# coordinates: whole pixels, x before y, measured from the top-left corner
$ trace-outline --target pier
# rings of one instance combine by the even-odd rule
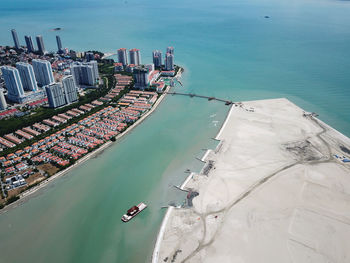
[[[235,103],[229,100],[217,98],[216,97],[212,97],[201,95],[196,94],[192,93],[188,93],[170,92],[162,92],[165,94],[177,95],[188,96],[192,98],[194,97],[207,99],[209,101],[216,100],[214,101],[224,102],[226,106],[227,105],[235,104]]]

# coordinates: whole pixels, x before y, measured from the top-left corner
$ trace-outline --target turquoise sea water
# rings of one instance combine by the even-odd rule
[[[55,35],[60,34],[64,46],[78,50],[98,49],[107,52],[114,52],[118,47],[141,48],[143,62],[150,62],[152,49],[165,49],[169,44],[175,47],[176,63],[184,66],[186,71],[183,77],[185,91],[237,100],[247,100],[286,97],[307,110],[318,112],[322,119],[346,135],[350,136],[350,14],[350,1],[302,0],[284,1],[270,0],[174,1],[146,0],[106,1],[78,0],[74,1],[12,0],[2,1],[0,9],[0,45],[12,44],[10,29],[15,27],[22,42],[25,34],[42,34],[47,49],[56,50]],[[0,216],[0,262],[148,262],[164,211],[160,207],[172,201],[180,204],[184,197],[171,185],[181,183],[187,175],[183,172],[187,167],[198,171],[202,165],[194,158],[203,156],[204,148],[213,147],[214,142],[209,138],[214,137],[226,115],[228,108],[220,103],[182,97],[168,96],[154,114],[122,140],[99,155],[37,193],[33,198],[14,209]],[[127,208],[144,200],[150,207],[128,224],[122,224],[120,218]],[[63,32],[54,32],[49,29],[62,26]]]

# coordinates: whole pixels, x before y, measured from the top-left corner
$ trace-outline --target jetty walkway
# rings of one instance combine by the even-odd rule
[[[196,94],[192,93],[187,93],[171,92],[162,92],[166,94],[177,95],[188,96],[192,98],[193,97],[203,98],[208,100],[209,101],[214,100],[222,102],[226,103],[224,104],[226,105],[237,104],[229,100],[217,98],[216,97],[212,97],[201,95]]]

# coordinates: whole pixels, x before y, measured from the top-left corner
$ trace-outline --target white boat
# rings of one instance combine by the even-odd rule
[[[123,215],[121,219],[123,222],[127,222],[129,221],[146,208],[147,208],[147,205],[144,203],[142,202],[136,206],[131,207],[127,212],[127,213]]]

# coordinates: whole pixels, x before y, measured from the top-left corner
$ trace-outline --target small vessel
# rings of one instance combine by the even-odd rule
[[[136,206],[131,207],[127,212],[127,213],[123,215],[121,219],[123,222],[127,222],[131,220],[133,218],[143,210],[148,207],[147,206],[145,203],[142,202]]]

